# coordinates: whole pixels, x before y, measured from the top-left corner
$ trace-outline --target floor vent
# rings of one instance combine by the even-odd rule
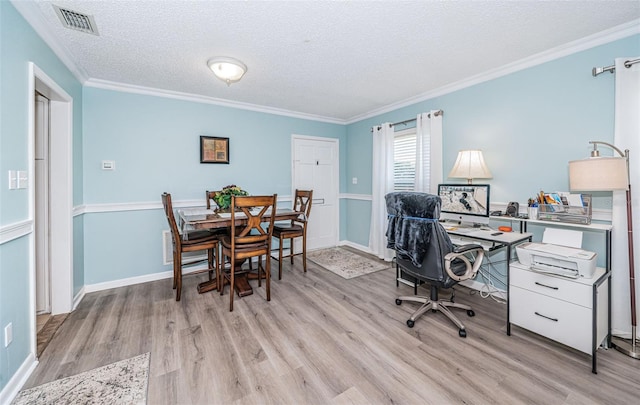
[[[53,5],[55,11],[62,23],[64,27],[71,29],[76,30],[95,35],[99,35],[95,21],[93,16],[80,13]]]

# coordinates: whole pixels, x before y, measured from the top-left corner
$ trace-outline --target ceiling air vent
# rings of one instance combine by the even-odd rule
[[[80,13],[53,5],[55,11],[62,23],[67,28],[72,29],[95,35],[99,35],[95,21],[93,16]]]

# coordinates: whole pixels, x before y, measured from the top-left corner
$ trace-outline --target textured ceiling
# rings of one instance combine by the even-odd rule
[[[338,121],[347,122],[446,86],[623,24],[640,24],[640,1],[362,1],[357,2],[297,1],[195,1],[161,0],[152,1],[12,0],[17,8],[79,77],[82,82],[132,85],[266,107]],[[213,56],[229,56],[242,60],[249,68],[242,81],[230,86],[215,78],[205,63]],[[52,4],[94,16],[100,35],[96,36],[64,28],[55,13]]]

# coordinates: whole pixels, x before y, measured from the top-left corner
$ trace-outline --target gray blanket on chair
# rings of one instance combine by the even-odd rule
[[[387,240],[387,247],[396,251],[396,255],[400,258],[410,260],[417,267],[421,267],[430,239],[432,231],[438,220],[440,213],[441,200],[438,196],[425,193],[407,192],[395,192],[387,194],[385,198],[388,217]]]

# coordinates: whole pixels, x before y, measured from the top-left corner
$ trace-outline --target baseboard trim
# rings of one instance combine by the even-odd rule
[[[165,271],[163,272],[155,273],[146,275],[127,278],[92,284],[87,284],[84,289],[86,293],[101,291],[109,289],[127,286],[169,278],[173,276],[173,271]]]
[[[343,240],[338,243],[338,246],[348,246],[357,249],[366,253],[372,254],[372,253],[368,246],[361,245],[347,240]]]
[[[30,353],[28,356],[0,393],[0,404],[7,405],[12,402],[33,372],[38,364],[38,360],[36,358],[34,353]]]
[[[84,297],[85,295],[85,286],[83,286],[75,296],[73,300],[72,307],[72,311],[76,309]]]

